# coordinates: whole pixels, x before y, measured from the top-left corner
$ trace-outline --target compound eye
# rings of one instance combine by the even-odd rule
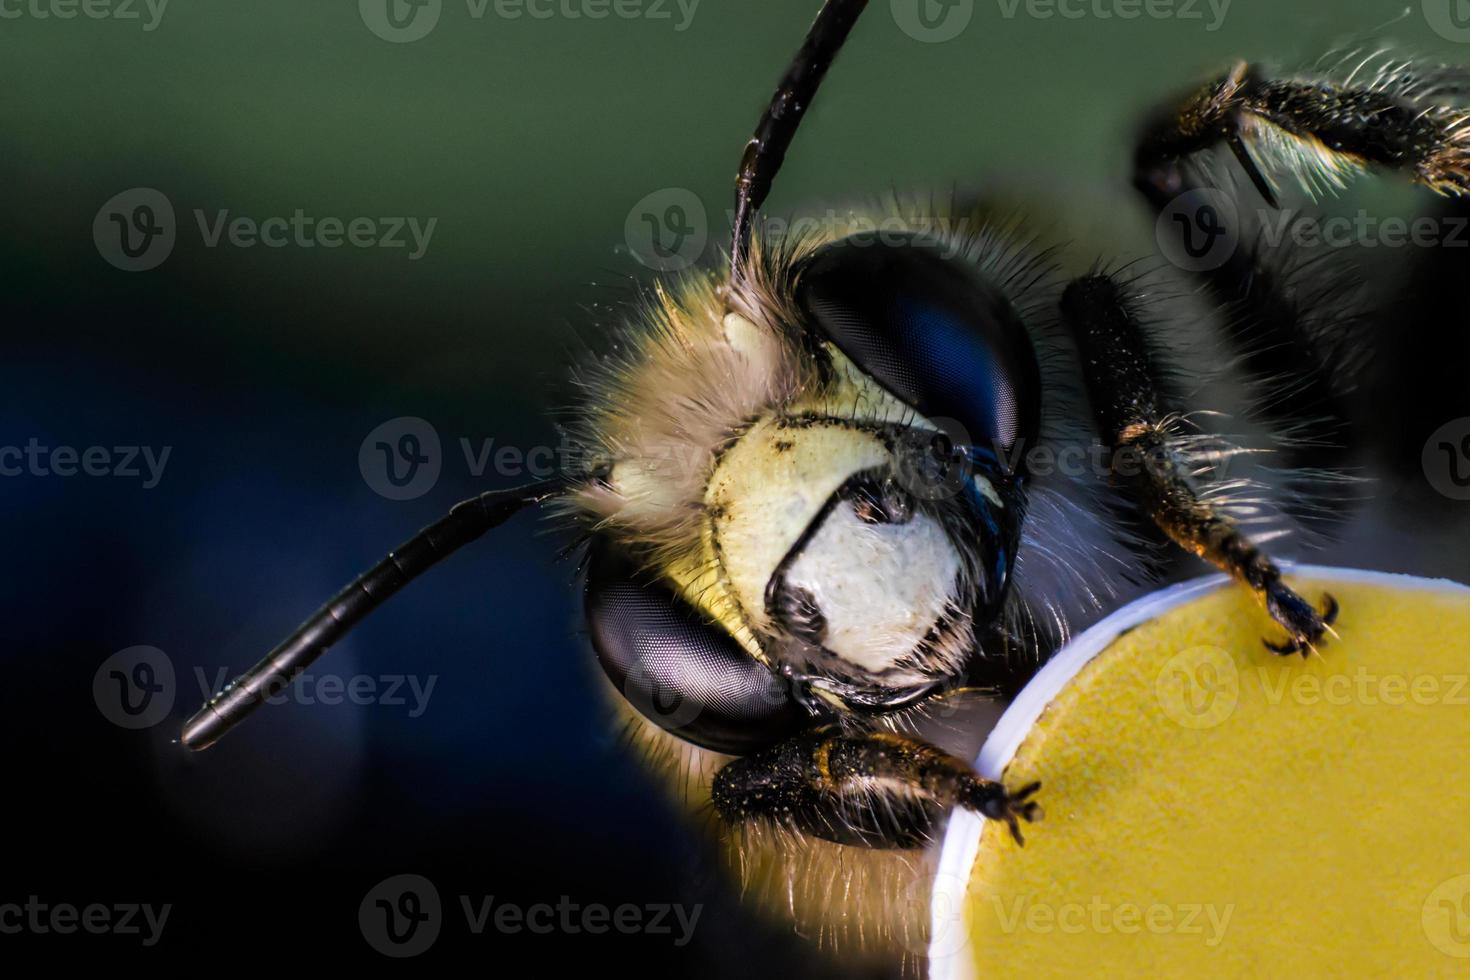
[[[810,715],[796,703],[785,683],[746,652],[731,636],[710,623],[665,584],[647,581],[623,553],[604,540],[594,542],[589,560],[585,605],[594,649],[609,679],[640,714],[676,736],[701,747],[727,754],[746,755],[780,741],[810,723]]]
[[[984,277],[974,263],[948,255],[944,244],[916,234],[859,234],[822,247],[805,262],[797,287],[797,300],[815,331],[888,391],[932,421],[953,420],[965,429],[971,445],[1004,451],[1035,436],[1039,415],[1039,376],[1034,349],[1024,327],[1003,291]]]

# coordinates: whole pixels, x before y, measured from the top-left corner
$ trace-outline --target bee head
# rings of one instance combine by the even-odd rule
[[[974,651],[977,629],[995,617],[1005,596],[1023,518],[1025,476],[1017,462],[1039,419],[1039,376],[1030,338],[1003,292],[969,263],[922,236],[850,237],[818,249],[799,269],[795,290],[813,356],[824,364],[829,384],[821,396],[756,425],[724,454],[708,492],[716,552],[750,625],[779,659],[862,686],[902,689],[955,675]]]
[[[745,692],[709,707],[677,733],[700,744],[730,746],[734,730],[750,736],[743,751],[766,740],[749,719],[769,717],[772,733],[792,723],[752,666],[795,683],[788,695],[809,710],[892,710],[912,703],[963,672],[1005,600],[1023,523],[1025,473],[1018,461],[1039,420],[1039,372],[1029,336],[1004,292],[972,262],[918,235],[848,238],[817,248],[794,269],[789,307],[800,319],[798,347],[818,378],[795,397],[760,412],[715,452],[697,507],[703,515],[697,559],[682,573],[669,573],[685,624],[698,635],[698,656],[669,657],[670,673],[657,687],[690,691],[689,663],[719,664],[719,689]],[[625,683],[636,644],[654,642],[650,634],[616,626],[601,585],[589,608],[600,654],[614,681]],[[759,330],[745,338],[727,322],[726,339],[758,361]],[[719,735],[706,737],[701,727],[719,722]],[[711,643],[724,651],[719,659],[707,655]]]

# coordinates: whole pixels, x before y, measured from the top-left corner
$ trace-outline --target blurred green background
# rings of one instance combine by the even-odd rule
[[[61,254],[126,295],[187,274],[209,297],[199,311],[218,345],[300,364],[333,362],[333,372],[314,383],[343,386],[354,373],[379,384],[428,374],[434,388],[516,406],[544,402],[542,369],[555,371],[567,320],[600,295],[588,286],[644,271],[625,254],[624,222],[635,203],[664,187],[689,187],[717,216],[724,213],[740,148],[816,8],[806,0],[701,0],[687,21],[674,0],[662,4],[669,19],[501,18],[492,2],[477,19],[468,0],[445,0],[436,26],[419,41],[392,44],[370,32],[355,2],[172,0],[151,32],[149,11],[136,0],[137,20],[0,19],[0,131],[12,200],[7,267],[19,283],[50,282]],[[1233,0],[1216,30],[1208,0],[1177,0],[1200,19],[1039,19],[1003,0],[980,0],[959,37],[943,43],[921,43],[900,30],[887,0],[876,0],[829,79],[769,203],[772,213],[788,212],[815,196],[839,199],[1006,175],[1055,190],[1060,199],[1117,188],[1124,209],[1129,128],[1140,110],[1239,56],[1308,64],[1347,35],[1372,31],[1404,11],[1394,0]],[[196,208],[264,218],[299,208],[317,216],[412,215],[439,219],[427,256],[408,263],[402,250],[203,249],[188,212]],[[138,282],[95,266],[89,230],[96,209],[113,194],[139,185],[163,190],[180,214],[176,259]],[[1435,35],[1417,9],[1383,34],[1452,61],[1469,50]]]

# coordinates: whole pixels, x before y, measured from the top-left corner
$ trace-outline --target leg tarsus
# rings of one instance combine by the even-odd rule
[[[1341,610],[1337,600],[1330,594],[1324,594],[1322,608],[1320,612],[1297,593],[1278,580],[1266,592],[1267,608],[1273,619],[1288,631],[1288,639],[1282,643],[1262,640],[1267,649],[1279,655],[1286,656],[1300,653],[1305,659],[1323,641]]]
[[[1329,596],[1325,614],[1321,614],[1282,582],[1280,569],[1216,500],[1198,490],[1193,476],[1174,448],[1176,436],[1168,420],[1174,415],[1158,380],[1160,374],[1131,293],[1111,276],[1093,275],[1075,281],[1064,291],[1061,312],[1077,343],[1096,428],[1103,441],[1114,453],[1114,474],[1135,497],[1146,514],[1176,545],[1208,561],[1245,585],[1290,635],[1286,646],[1267,645],[1279,653],[1298,653],[1322,643],[1338,608]],[[1125,449],[1150,465],[1123,467]]]
[[[1023,820],[1028,823],[1039,821],[1044,815],[1039,803],[1028,799],[1040,789],[1042,784],[1038,781],[1029,784],[1013,792],[1006,791],[1000,784],[988,783],[986,788],[993,788],[985,801],[967,807],[990,819],[1005,822],[1012,837],[1018,845],[1024,846],[1024,839],[1018,823]]]
[[[1150,193],[1171,170],[1197,154],[1223,142],[1231,148],[1266,201],[1276,207],[1274,187],[1259,166],[1263,159],[1271,172],[1295,175],[1309,193],[1340,189],[1351,175],[1374,168],[1397,173],[1446,197],[1470,194],[1470,128],[1466,128],[1464,108],[1443,97],[1448,91],[1424,86],[1407,72],[1373,85],[1354,85],[1351,77],[1267,77],[1256,67],[1240,61],[1229,73],[1169,104],[1150,118],[1138,141],[1135,159],[1135,181],[1157,207],[1160,202]]]
[[[878,848],[914,848],[926,845],[942,812],[957,805],[1006,824],[1020,843],[1020,822],[1041,819],[1040,806],[1030,799],[1040,787],[1034,783],[1012,793],[999,783],[979,776],[965,762],[921,740],[889,732],[846,733],[829,727],[797,735],[758,754],[737,759],[717,772],[711,794],[717,811],[728,821],[762,819],[789,825],[800,831],[838,843]],[[898,792],[881,784],[889,781],[902,786]]]

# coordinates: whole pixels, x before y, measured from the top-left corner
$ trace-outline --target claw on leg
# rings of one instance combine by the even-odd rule
[[[1041,820],[1044,814],[1039,804],[1029,799],[1041,788],[1041,782],[1033,782],[1012,793],[997,784],[992,784],[995,788],[978,808],[979,812],[988,819],[1003,821],[1007,826],[1012,837],[1018,845],[1023,846],[1025,842],[1020,827],[1021,820],[1029,823]]]
[[[1341,607],[1332,595],[1324,593],[1322,611],[1318,611],[1293,591],[1279,584],[1267,593],[1267,607],[1273,618],[1288,631],[1288,640],[1278,643],[1263,639],[1264,647],[1281,656],[1299,654],[1305,659],[1321,643],[1338,616]]]

